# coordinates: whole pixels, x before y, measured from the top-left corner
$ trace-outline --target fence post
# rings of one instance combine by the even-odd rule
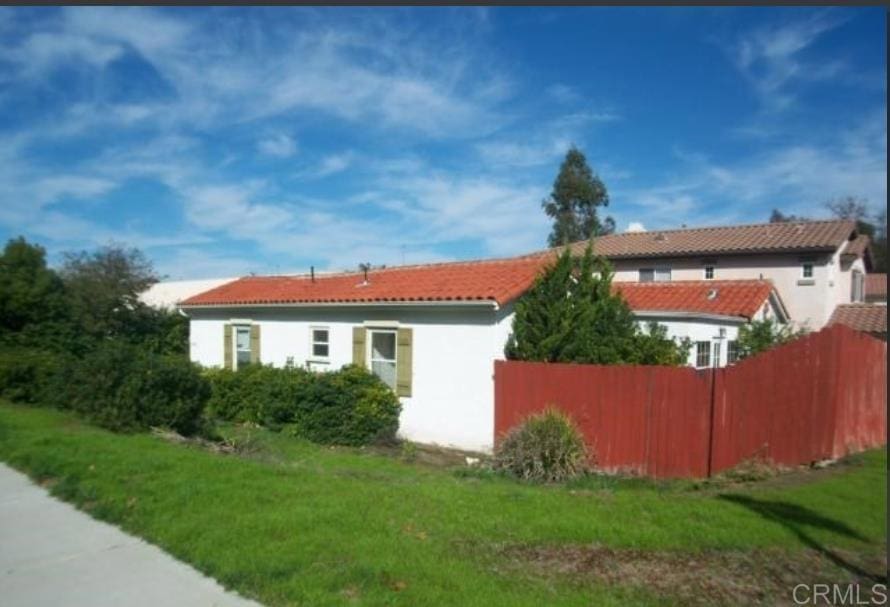
[[[708,452],[706,466],[706,477],[709,478],[712,476],[712,469],[714,442],[715,407],[716,377],[718,367],[711,367],[711,378],[709,412]]]

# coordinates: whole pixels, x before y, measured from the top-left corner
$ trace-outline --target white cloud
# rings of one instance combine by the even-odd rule
[[[315,175],[318,177],[323,177],[335,174],[345,170],[352,164],[352,155],[349,151],[344,153],[329,155],[322,159]]]
[[[551,164],[563,157],[573,143],[569,139],[557,136],[546,140],[536,140],[523,142],[515,141],[490,141],[477,144],[476,149],[486,163],[490,166],[530,167]]]
[[[573,87],[560,82],[547,87],[545,90],[546,95],[558,102],[567,104],[576,102],[581,99],[581,94]]]
[[[219,254],[210,246],[200,248],[191,246],[177,248],[168,253],[162,252],[156,259],[156,268],[159,273],[171,280],[195,279],[221,277],[243,276],[253,272],[261,273],[269,270],[244,255],[235,255]]]
[[[297,145],[295,140],[291,137],[285,134],[279,134],[260,140],[257,144],[257,149],[262,153],[271,156],[281,158],[287,158],[293,156],[297,151]]]
[[[122,55],[124,49],[117,44],[98,41],[74,35],[41,33],[35,33],[27,38],[19,49],[4,52],[7,57],[22,64],[26,73],[32,76],[39,74],[42,70],[60,63],[69,63],[79,61],[101,68]]]
[[[223,231],[234,238],[262,240],[266,238],[273,238],[276,233],[286,230],[295,219],[294,214],[280,205],[272,203],[259,203],[253,201],[259,189],[240,185],[206,185],[184,189],[186,217],[194,225],[204,230]]]
[[[645,232],[646,229],[643,223],[634,221],[636,222],[630,222],[627,227],[626,232],[632,233],[633,232]]]
[[[80,199],[86,199],[103,195],[115,187],[115,183],[107,179],[74,175],[57,175],[59,176],[47,177],[38,179],[33,182],[34,201],[39,205],[45,205],[65,196]]]
[[[774,148],[733,163],[716,162],[701,154],[679,153],[684,167],[662,183],[646,187],[614,189],[611,195],[615,209],[627,209],[635,216],[661,227],[670,227],[685,223],[692,225],[766,221],[771,208],[778,208],[784,212],[813,217],[826,216],[824,204],[827,200],[848,195],[866,199],[873,211],[883,208],[887,201],[886,168],[886,116],[880,111],[862,120],[856,127],[839,131],[834,141],[820,146],[803,143]]]
[[[81,36],[103,40],[108,40],[125,43],[151,60],[158,55],[177,51],[182,44],[192,33],[192,29],[185,20],[170,17],[160,12],[145,8],[135,7],[67,7],[64,12],[65,29]]]
[[[63,10],[60,17],[29,24],[36,30],[22,40],[0,46],[0,56],[14,61],[21,75],[40,76],[61,63],[77,62],[99,70],[125,53],[133,52],[153,67],[161,81],[175,92],[157,118],[172,124],[220,126],[221,122],[237,123],[305,111],[321,113],[370,128],[397,129],[422,136],[467,137],[497,126],[504,112],[498,108],[510,90],[509,80],[491,66],[493,59],[476,51],[472,31],[485,31],[485,21],[475,18],[462,22],[466,29],[459,38],[445,26],[431,26],[421,33],[386,18],[331,22],[326,13],[305,8],[278,13],[274,27],[269,27],[264,12],[254,11],[219,19],[215,12],[190,13],[187,20],[177,12],[134,7],[71,7]],[[221,23],[237,24],[237,36],[228,35]]]
[[[813,46],[821,35],[841,25],[845,21],[837,17],[837,13],[823,12],[811,14],[808,18],[777,25],[760,27],[743,35],[729,51],[736,66],[754,87],[766,108],[770,110],[783,110],[794,104],[797,97],[792,85],[799,82],[832,80],[843,74],[849,67],[840,60],[806,60],[803,56],[806,50]]]
[[[417,236],[430,242],[443,242],[463,240],[478,240],[490,254],[501,255],[513,254],[540,248],[548,229],[548,222],[539,205],[545,193],[543,187],[523,185],[514,180],[504,181],[495,178],[475,177],[461,177],[444,174],[434,174],[394,180],[382,185],[403,202],[400,206],[405,219],[411,223]]]
[[[561,159],[573,144],[583,147],[584,137],[591,127],[599,123],[611,122],[620,119],[619,114],[609,111],[581,111],[558,115],[549,119],[539,121],[536,127],[530,132],[525,133],[522,139],[499,137],[492,137],[475,145],[476,151],[489,168],[520,167],[532,167],[552,164]]]
[[[294,177],[300,180],[311,180],[322,179],[342,172],[352,166],[355,160],[356,156],[351,150],[340,152],[324,156],[313,165],[308,166],[294,173]]]

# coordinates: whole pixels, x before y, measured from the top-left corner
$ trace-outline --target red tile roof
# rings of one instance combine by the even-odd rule
[[[870,239],[867,235],[859,234],[853,239],[848,241],[842,252],[842,256],[861,257],[867,253],[870,245]]]
[[[594,240],[595,253],[611,259],[726,254],[740,254],[782,252],[835,251],[853,236],[855,229],[855,222],[843,220],[826,221],[784,222],[746,225],[629,232],[600,236]],[[572,244],[577,253],[581,253],[588,243],[581,242]]]
[[[267,304],[348,303],[479,301],[490,301],[501,305],[516,298],[529,287],[547,259],[543,257],[537,257],[393,267],[369,271],[367,285],[361,272],[316,276],[314,281],[308,276],[257,276],[245,277],[191,297],[182,302],[183,306]]]
[[[860,331],[872,333],[881,333],[886,334],[887,328],[887,306],[882,304],[858,304],[844,304],[836,306],[828,325],[841,324]]]
[[[627,282],[614,282],[613,288],[622,294],[632,310],[636,312],[688,312],[729,316],[751,319],[761,308],[773,291],[773,284],[767,280],[737,280],[725,281],[696,281],[654,282],[645,283]]]
[[[882,299],[886,300],[887,292],[887,274],[867,274],[865,278],[865,294],[868,299]]]
[[[502,305],[516,298],[528,289],[549,258],[539,256],[508,259],[407,266],[370,270],[367,285],[361,272],[316,276],[314,281],[308,276],[258,276],[244,277],[186,299],[181,306],[267,305],[272,304],[396,303],[465,301],[492,302]],[[696,281],[665,283],[613,283],[614,288],[623,294],[633,310],[697,312],[751,318],[773,290],[770,281],[752,280],[735,281]],[[710,291],[716,291],[713,298],[707,297]]]

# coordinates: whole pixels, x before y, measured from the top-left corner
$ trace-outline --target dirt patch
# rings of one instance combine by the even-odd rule
[[[503,550],[502,554],[510,563],[505,569],[521,568],[538,576],[567,576],[579,583],[588,582],[634,588],[685,605],[793,605],[791,592],[796,585],[817,583],[860,584],[860,596],[864,600],[869,597],[872,585],[880,581],[886,583],[887,566],[886,547],[876,547],[868,553],[831,550],[831,558],[820,551],[808,549],[791,552],[777,549],[706,551],[697,552],[615,549],[597,546],[541,547],[514,546]],[[837,565],[837,559],[841,559],[849,568]]]
[[[39,481],[39,485],[45,489],[50,490],[59,482],[58,478],[51,477],[47,477]]]
[[[848,472],[863,465],[864,458],[863,454],[855,454],[837,460],[821,462],[816,464],[791,467],[774,466],[760,460],[746,460],[736,467],[709,478],[698,481],[693,485],[696,490],[708,492],[719,492],[736,487],[750,487],[784,489],[819,481]]]
[[[438,468],[450,468],[468,465],[468,458],[474,465],[490,459],[488,455],[475,452],[461,450],[434,445],[404,441],[396,445],[388,446],[371,446],[361,449],[365,452],[392,457],[426,466]]]
[[[248,433],[242,436],[223,438],[216,440],[211,440],[198,436],[187,437],[168,429],[152,427],[151,431],[153,435],[172,443],[196,446],[214,452],[223,454],[250,455],[259,450],[255,436]]]

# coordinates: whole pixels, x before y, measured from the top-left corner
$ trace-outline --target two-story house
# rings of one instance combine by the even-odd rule
[[[600,237],[595,240],[595,252],[608,258],[614,266],[616,282],[714,281],[748,279],[766,279],[774,284],[788,312],[790,321],[816,331],[827,325],[837,305],[865,301],[865,275],[872,264],[868,237],[857,233],[855,222],[837,220],[763,224],[619,233]],[[587,243],[577,243],[573,246],[580,251]]]

